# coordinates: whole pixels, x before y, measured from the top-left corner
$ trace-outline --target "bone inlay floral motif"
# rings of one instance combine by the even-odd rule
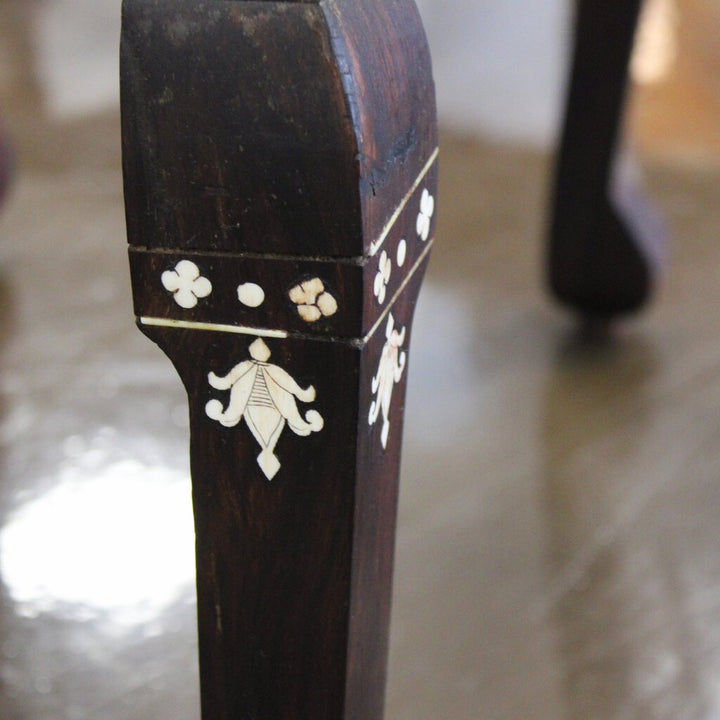
[[[212,284],[208,279],[202,276],[198,267],[194,262],[185,259],[178,262],[175,269],[162,272],[161,281],[166,290],[173,294],[175,302],[184,309],[193,309],[197,304],[199,299],[209,296],[212,291]]]
[[[390,279],[392,270],[392,263],[385,250],[383,250],[380,257],[377,272],[375,277],[373,291],[379,303],[383,305],[386,295],[386,289]]]
[[[307,403],[315,401],[316,391],[312,385],[304,389],[283,369],[268,362],[271,352],[263,340],[259,337],[249,347],[250,359],[240,362],[223,378],[210,371],[208,381],[212,388],[231,392],[226,409],[218,399],[209,400],[205,409],[208,417],[227,427],[235,427],[243,418],[262,450],[257,459],[258,464],[268,480],[272,480],[282,466],[274,452],[278,441],[286,425],[298,436],[307,436],[324,428],[324,420],[316,410],[308,410],[303,419],[298,409],[296,401]]]
[[[406,353],[400,350],[405,341],[406,329],[396,330],[394,317],[390,313],[386,329],[386,342],[383,348],[377,372],[372,381],[371,387],[374,398],[369,411],[369,423],[372,427],[382,413],[383,419],[381,438],[383,448],[387,447],[390,425],[390,409],[394,387],[396,383],[400,382],[406,363]]]
[[[425,187],[423,190],[420,201],[420,208],[416,223],[416,230],[418,235],[424,243],[428,239],[430,231],[432,218],[434,214],[435,205],[434,198]]]
[[[327,291],[321,279],[316,277],[302,282],[292,288],[289,292],[289,298],[297,307],[298,313],[302,319],[309,323],[313,323],[324,317],[329,317],[335,314],[338,309],[337,301],[333,295]]]

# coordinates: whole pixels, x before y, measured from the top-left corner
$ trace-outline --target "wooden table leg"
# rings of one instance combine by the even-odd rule
[[[549,243],[549,277],[551,289],[560,300],[587,316],[605,318],[639,309],[650,295],[661,264],[666,238],[662,223],[623,171],[622,154],[622,120],[625,103],[629,61],[642,0],[577,0],[575,42],[572,69],[555,175]]]
[[[202,720],[381,720],[383,706],[403,402],[413,309],[434,239],[437,153],[434,93],[427,44],[413,0],[327,0],[323,2],[254,2],[215,0],[124,0],[121,57],[124,184],[134,303],[139,326],[172,360],[188,392],[191,423],[191,458],[196,534]]]

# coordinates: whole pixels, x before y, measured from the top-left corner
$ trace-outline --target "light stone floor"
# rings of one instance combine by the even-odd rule
[[[652,306],[602,343],[588,342],[544,294],[541,274],[543,218],[550,158],[544,153],[447,135],[443,136],[439,242],[419,306],[411,355],[387,705],[387,720],[717,720],[720,716],[720,192],[717,96],[703,89],[720,70],[717,6],[694,0],[684,17],[681,60],[665,82],[637,93],[632,123],[645,160],[648,187],[671,225],[675,241],[670,269]],[[19,152],[19,171],[12,196],[0,214],[0,718],[11,720],[195,720],[199,717],[184,396],[169,363],[133,326],[125,250],[116,109],[53,120],[43,112],[42,92],[29,71],[28,1],[0,3],[0,38],[6,50],[0,105]]]

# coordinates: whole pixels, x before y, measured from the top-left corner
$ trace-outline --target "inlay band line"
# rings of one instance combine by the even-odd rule
[[[166,318],[140,316],[139,321],[141,325],[212,332],[218,332],[261,337],[284,339],[297,334],[284,330],[252,327],[215,323],[181,320]],[[384,320],[399,297],[429,254],[435,241],[434,236],[429,241],[400,286],[395,292],[391,300],[365,336],[354,341],[357,345],[364,345],[370,340]],[[314,337],[302,335],[305,339],[333,340],[333,338]]]
[[[255,328],[225,324],[210,323],[178,320],[166,318],[146,317],[140,317],[139,321],[141,325],[215,332],[221,332],[272,338],[285,338],[289,337],[289,333],[283,330]]]

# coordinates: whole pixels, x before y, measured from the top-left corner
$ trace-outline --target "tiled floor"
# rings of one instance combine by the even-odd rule
[[[663,82],[638,92],[633,122],[647,161],[648,183],[677,238],[670,271],[650,311],[627,323],[610,342],[595,344],[577,335],[572,320],[550,303],[543,292],[540,267],[549,157],[538,152],[444,135],[440,239],[418,311],[411,360],[387,709],[388,720],[716,720],[720,715],[720,313],[720,147],[715,108],[720,99],[717,4],[687,0],[680,22],[681,59]],[[34,5],[23,0],[0,3],[0,103],[19,150],[19,176],[0,221],[0,717],[9,720],[198,720],[197,676],[184,395],[168,362],[133,327],[125,252],[116,109],[46,116],[42,89],[29,69]]]

